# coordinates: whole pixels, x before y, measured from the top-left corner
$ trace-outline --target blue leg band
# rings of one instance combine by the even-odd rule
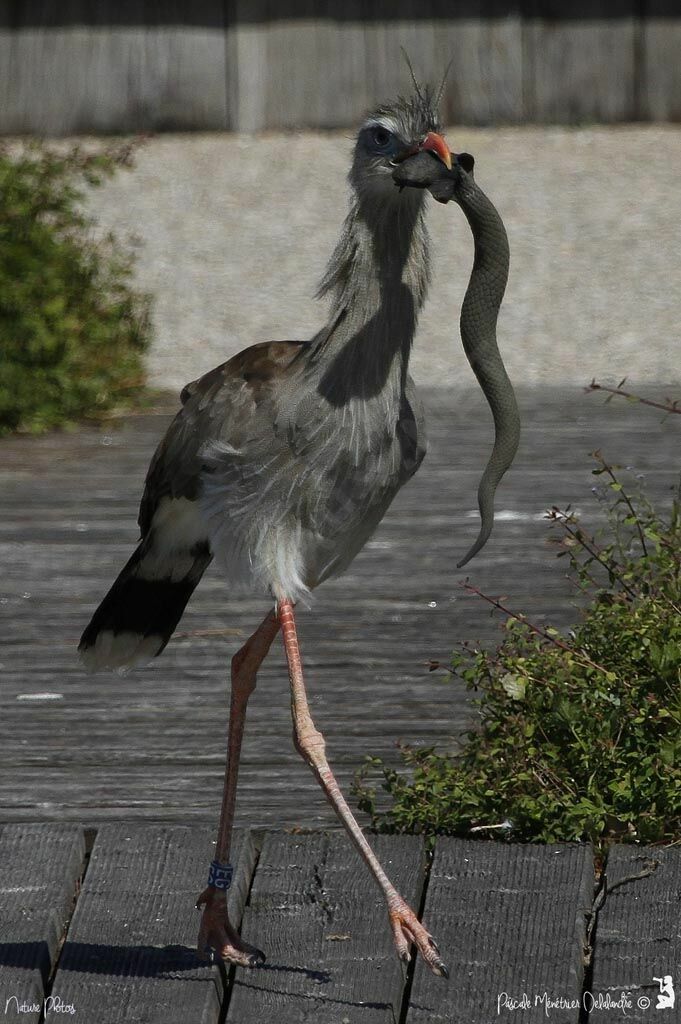
[[[232,865],[228,863],[224,864],[216,860],[211,862],[209,872],[208,885],[217,889],[225,891],[230,889],[232,882],[234,869]]]

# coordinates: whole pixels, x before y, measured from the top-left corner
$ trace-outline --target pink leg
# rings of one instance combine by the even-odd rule
[[[231,866],[229,860],[236,796],[239,762],[248,699],[255,688],[257,672],[279,630],[279,623],[276,613],[272,610],[246,643],[233,657],[231,667],[231,695],[228,738],[228,747],[221,813],[214,861],[211,867],[208,885],[200,895],[196,905],[203,910],[197,946],[200,954],[213,950],[224,960],[244,966],[254,966],[266,958],[263,953],[243,941],[229,921],[227,909],[227,893],[231,880]]]
[[[409,945],[415,944],[429,967],[434,973],[448,978],[448,973],[433,939],[389,880],[358,825],[332,773],[325,754],[325,742],[321,733],[316,730],[310,712],[304,682],[292,603],[282,600],[279,604],[279,616],[289,669],[295,744],[300,753],[310,766],[325,794],[352,840],[374,876],[386,899],[389,918],[398,955],[405,963],[410,960]]]

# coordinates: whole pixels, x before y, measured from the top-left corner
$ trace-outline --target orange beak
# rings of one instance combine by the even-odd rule
[[[427,150],[431,151],[440,158],[449,171],[452,167],[451,154],[443,137],[435,132],[429,132],[424,140],[419,147],[419,151]]]

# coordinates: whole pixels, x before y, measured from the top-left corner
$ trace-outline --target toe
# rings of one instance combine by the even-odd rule
[[[401,901],[391,909],[389,915],[395,944],[398,955],[403,962],[407,963],[410,959],[409,946],[414,945],[418,949],[427,965],[432,972],[441,977],[448,978],[450,973],[441,957],[439,949],[435,941],[407,904]]]
[[[207,888],[197,901],[197,906],[203,909],[197,942],[197,950],[200,956],[213,958],[216,956],[225,962],[249,968],[255,967],[265,961],[265,953],[243,941],[229,920],[225,897]]]
[[[225,946],[219,952],[219,956],[224,962],[247,968],[254,968],[261,962],[256,954],[245,951],[239,950],[232,946]]]
[[[404,964],[409,963],[411,959],[409,949],[410,943],[404,933],[403,925],[399,915],[390,914],[390,921],[395,947],[399,958]]]
[[[417,943],[419,949],[427,965],[433,973],[440,977],[449,978],[449,971],[441,956],[437,945],[431,937],[427,937],[425,942],[421,941]]]
[[[265,961],[265,954],[260,950],[243,943],[234,944],[228,940],[224,932],[220,934],[214,933],[208,936],[202,949],[203,955],[212,957],[216,956],[226,963],[249,968],[257,967]]]

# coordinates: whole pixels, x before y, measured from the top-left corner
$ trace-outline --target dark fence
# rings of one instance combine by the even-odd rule
[[[406,48],[420,77],[435,82],[452,60],[443,102],[445,121],[462,124],[681,121],[681,0],[574,0],[452,0],[382,0],[378,2],[277,0],[122,0],[0,0],[0,132],[61,134],[96,131],[329,128],[353,125],[371,105],[409,87],[408,76],[399,46]]]

